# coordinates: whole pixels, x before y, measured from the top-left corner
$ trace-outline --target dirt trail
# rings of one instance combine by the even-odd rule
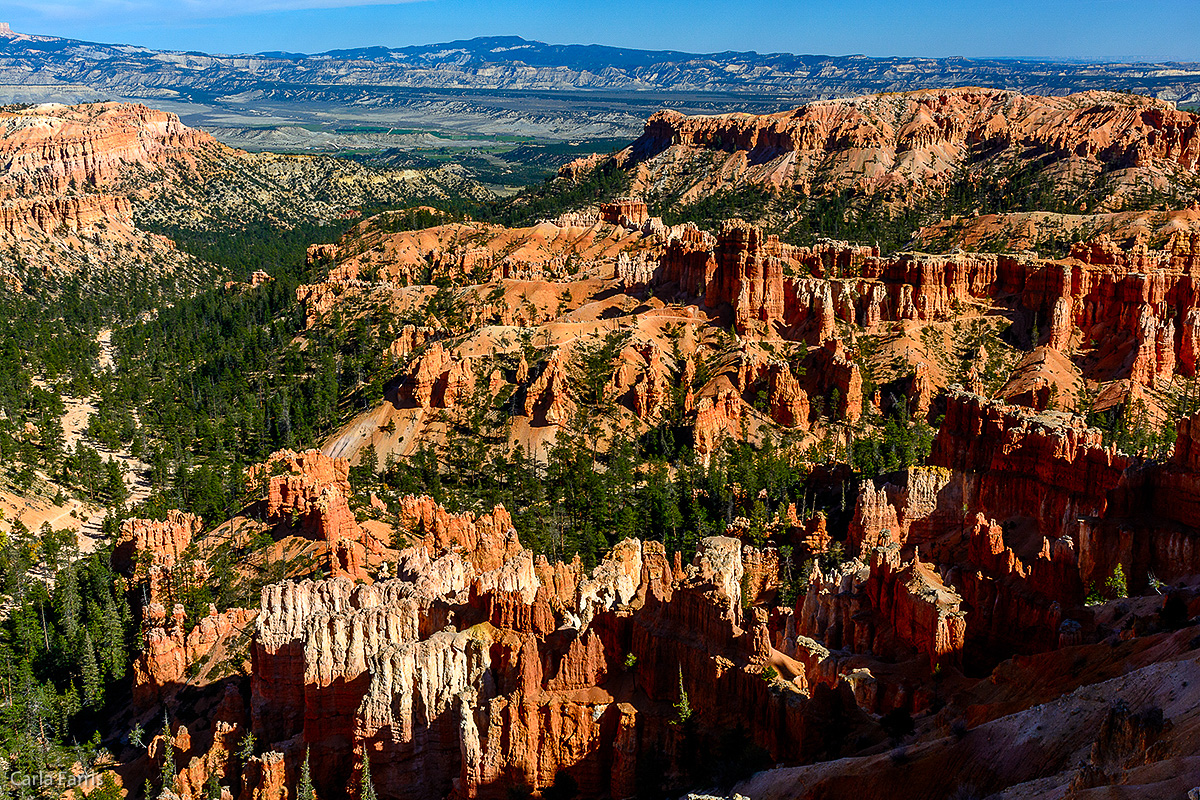
[[[129,492],[128,504],[134,505],[148,499],[152,489],[147,477],[149,466],[124,450],[110,450],[97,443],[94,447],[104,460],[112,459],[120,463],[125,474],[125,482]],[[83,436],[91,416],[98,410],[95,396],[81,399],[66,399],[66,413],[62,420],[65,446],[72,449]],[[88,517],[77,533],[77,540],[80,552],[86,554],[94,551],[102,539],[102,525],[108,514],[108,509],[100,509]],[[112,341],[112,329],[103,329],[96,335],[100,347],[99,362],[102,370],[111,373],[115,371],[114,348]]]
[[[56,529],[79,526],[76,532],[80,553],[86,554],[94,551],[102,539],[102,526],[109,510],[72,500],[63,507],[48,507],[44,517],[37,518],[31,530],[46,522]],[[103,460],[116,460],[125,472],[125,482],[129,492],[129,504],[137,504],[147,499],[152,489],[146,475],[150,467],[123,449],[111,450],[97,443],[86,442],[97,450]],[[91,396],[82,398],[64,397],[65,412],[62,421],[64,447],[70,451],[84,438],[91,416],[98,411],[98,398]],[[115,369],[114,349],[111,329],[103,329],[96,337],[100,346],[99,363],[102,370],[111,374]],[[79,519],[82,514],[87,514],[80,525]]]
[[[109,372],[115,371],[113,355],[114,347],[112,343],[112,329],[102,329],[97,336],[97,341],[100,346],[99,363],[102,370]]]
[[[55,504],[44,491],[35,496],[26,497],[0,491],[0,510],[9,519],[19,518],[31,530],[36,531],[47,522],[55,530],[74,529],[79,556],[94,553],[104,540],[103,524],[109,513],[107,509],[71,497],[61,504]],[[123,449],[111,450],[98,443],[86,442],[97,450],[103,460],[115,460],[122,466],[128,491],[128,504],[133,505],[148,499],[152,489],[148,479],[149,466]],[[98,397],[90,396],[83,398],[63,397],[65,411],[61,422],[65,449],[74,449],[77,443],[84,438],[91,416],[98,411]],[[100,345],[99,361],[102,371],[112,374],[115,370],[111,328],[98,333],[97,341]],[[54,575],[46,565],[40,564],[30,570],[30,576],[49,585],[53,585]],[[13,603],[10,599],[0,604],[0,619],[9,613]],[[55,488],[51,482],[47,487],[52,493]]]

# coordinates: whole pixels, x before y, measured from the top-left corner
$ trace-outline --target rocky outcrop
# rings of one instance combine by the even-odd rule
[[[827,576],[817,568],[809,579],[808,591],[798,603],[795,612],[795,634],[820,641],[830,648],[846,648],[858,653],[869,653],[880,659],[898,661],[919,654],[932,670],[940,664],[961,666],[967,626],[967,616],[962,607],[962,600],[953,589],[945,585],[936,572],[917,557],[905,564],[896,545],[873,549],[867,565],[857,560]]]
[[[963,499],[975,508],[987,509],[992,516],[1003,518],[1033,513],[1041,531],[1054,540],[1074,532],[1075,519],[1104,515],[1108,506],[1108,493],[1119,485],[1131,459],[1101,445],[1100,432],[1084,426],[1078,418],[1053,412],[1039,414],[952,390],[947,398],[945,420],[935,440],[929,462],[949,469],[981,476],[975,497]]]
[[[739,333],[746,333],[761,325],[770,331],[772,323],[781,323],[784,319],[785,305],[782,250],[778,237],[766,235],[758,227],[736,221],[724,224],[717,238],[715,253],[716,268],[706,289],[704,299],[707,306],[715,308],[727,303],[734,307],[735,325]]]
[[[211,604],[208,613],[188,629],[183,606],[176,603],[169,617],[162,604],[152,603],[143,610],[144,646],[133,662],[133,679],[132,690],[134,706],[140,710],[152,709],[183,688],[197,672],[197,666],[222,643],[242,634],[254,618],[254,611],[236,608],[220,613]]]
[[[247,472],[247,487],[253,491],[265,488],[266,512],[269,517],[306,513],[328,487],[349,495],[349,462],[345,459],[330,458],[317,450],[299,451],[283,450],[272,454],[263,465],[257,465]]]
[[[264,494],[262,502],[267,520],[284,530],[296,533],[324,544],[328,568],[333,575],[344,574],[357,579],[369,579],[368,554],[382,555],[382,545],[360,527],[350,506],[349,461],[343,458],[332,458],[315,449],[299,453],[288,449],[271,454],[266,462],[247,471],[246,482],[248,490]]]
[[[773,363],[768,374],[769,390],[769,402],[772,419],[782,426],[806,428],[809,422],[810,406],[807,392],[803,389],[786,363]]]
[[[63,194],[71,190],[101,190],[114,187],[130,168],[157,169],[174,159],[194,159],[198,150],[221,148],[209,135],[182,125],[176,115],[134,104],[104,103],[77,107],[43,106],[0,115],[0,158],[9,166],[0,185],[0,198],[22,196]]]
[[[508,512],[501,506],[497,506],[489,513],[477,516],[472,512],[452,515],[429,497],[409,495],[401,498],[398,515],[401,528],[418,536],[429,553],[450,551],[460,553],[479,572],[489,572],[500,569],[523,552]]]
[[[91,264],[97,259],[117,269],[149,262],[154,272],[191,271],[188,260],[168,239],[138,230],[134,223],[134,202],[183,174],[194,174],[199,162],[227,151],[207,134],[183,126],[175,115],[128,103],[102,103],[79,106],[42,105],[31,107],[9,107],[0,113],[0,162],[6,166],[0,178],[0,240],[31,267],[51,273],[78,272],[87,282]],[[20,276],[12,275],[9,280],[19,286]]]
[[[726,390],[717,394],[702,396],[696,402],[696,411],[693,426],[693,437],[697,454],[707,461],[718,449],[722,441],[728,436],[740,437],[743,427],[743,404],[741,398],[734,391]]]
[[[576,408],[570,392],[571,380],[567,370],[567,356],[560,351],[556,351],[545,365],[541,372],[527,387],[524,404],[524,414],[532,420],[534,424],[547,425],[559,425],[569,420]]]
[[[313,537],[334,543],[340,535],[354,531],[355,525],[346,501],[350,493],[348,460],[331,458],[316,450],[299,453],[288,449],[272,454],[265,463],[248,471],[246,484],[253,490],[266,483],[265,509],[268,518],[281,521],[298,520],[301,528]]]
[[[950,470],[937,467],[914,467],[903,472],[903,485],[864,483],[857,498],[847,537],[847,545],[850,551],[865,559],[876,548],[907,544],[911,540],[917,545],[928,544],[963,522],[963,489],[961,481],[954,481]]]
[[[947,398],[946,415],[929,460],[938,466],[908,469],[898,484],[866,484],[858,497],[847,543],[866,557],[875,548],[894,548],[930,559],[961,598],[966,617],[964,657],[975,666],[991,663],[1008,653],[1044,651],[1060,645],[1065,625],[1076,630],[1087,617],[1081,606],[1086,588],[1102,586],[1119,564],[1128,576],[1131,590],[1140,591],[1151,574],[1170,580],[1193,573],[1200,565],[1196,558],[1198,536],[1192,515],[1200,505],[1200,486],[1192,437],[1195,420],[1181,420],[1174,457],[1170,463],[1146,464],[1101,445],[1099,433],[1062,414],[1033,412],[952,390]]]
[[[415,360],[401,383],[401,394],[419,408],[452,408],[468,399],[475,388],[476,378],[468,363],[456,355],[446,350],[440,342],[435,342],[422,352]]]
[[[149,569],[153,567],[169,570],[173,568],[190,545],[193,539],[203,528],[202,520],[193,514],[172,510],[167,513],[165,520],[127,519],[122,522],[119,535],[113,550],[112,561],[114,569],[125,574],[145,578]]]
[[[503,798],[514,785],[541,792],[569,774],[582,795],[625,797],[635,794],[640,760],[655,752],[682,759],[677,731],[662,715],[684,686],[706,731],[741,719],[761,745],[786,760],[826,747],[820,727],[830,713],[853,725],[861,721],[849,689],[823,683],[811,697],[795,688],[776,695],[760,675],[772,649],[765,615],[755,614],[742,628],[743,550],[739,540],[717,536],[703,540],[688,571],[670,563],[660,543],[623,540],[586,576],[576,563],[552,565],[521,550],[500,507],[485,517],[450,515],[427,498],[406,498],[401,517],[422,540],[401,555],[401,578],[358,586],[345,579],[276,584],[264,590],[253,646],[251,725],[263,741],[309,752],[319,793],[354,784],[363,754],[369,754],[379,796]],[[529,563],[531,596],[504,578],[523,562]],[[643,698],[621,673],[632,669]],[[265,775],[256,775],[254,785],[271,783]]]
[[[215,774],[220,782],[228,786],[237,784],[235,754],[246,731],[246,720],[244,704],[240,694],[232,684],[226,684],[224,692],[208,719],[196,726],[194,732],[183,725],[174,726],[171,737],[172,755],[178,770],[171,790],[182,800],[198,800],[209,797],[204,788],[210,775]],[[152,740],[147,748],[147,756],[161,768],[166,747],[166,737],[160,734]]]
[[[602,204],[599,211],[601,220],[610,224],[631,228],[639,228],[649,220],[649,212],[646,202],[639,198],[620,198],[613,202]]]
[[[961,88],[890,94],[815,102],[790,111],[758,116],[743,114],[687,116],[674,111],[660,111],[647,121],[642,137],[616,158],[619,163],[639,165],[634,189],[665,186],[686,197],[712,186],[794,187],[803,190],[854,190],[909,200],[943,189],[966,174],[982,174],[1033,149],[1053,160],[1071,158],[1093,166],[1128,166],[1144,179],[1184,179],[1195,172],[1200,155],[1195,117],[1160,101],[1096,91],[1062,97],[1040,97],[993,89]],[[1130,176],[1115,191],[1130,191],[1136,179]],[[978,158],[979,146],[986,144],[988,157]]]
[[[827,397],[830,416],[851,423],[857,421],[863,413],[862,375],[858,365],[848,358],[844,344],[840,339],[827,339],[822,346],[811,351],[805,362],[807,387],[809,397],[819,394]]]

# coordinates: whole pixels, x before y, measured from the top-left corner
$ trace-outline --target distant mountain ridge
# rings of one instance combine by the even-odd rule
[[[370,47],[305,54],[275,52],[250,55],[210,55],[19,34],[0,29],[0,86],[85,86],[102,93],[162,97],[198,91],[223,94],[257,90],[275,96],[333,87],[354,88],[361,97],[369,87],[470,90],[601,90],[754,94],[808,100],[877,92],[978,85],[1051,95],[1094,89],[1129,91],[1184,103],[1200,102],[1200,63],[1069,63],[1027,60],[803,55],[738,52],[697,54],[588,45],[554,45],[505,36],[399,48]]]

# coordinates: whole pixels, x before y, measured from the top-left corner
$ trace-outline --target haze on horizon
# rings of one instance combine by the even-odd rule
[[[329,50],[374,46],[400,47],[506,34],[557,44],[598,44],[653,50],[676,50],[699,53],[733,50],[809,54],[929,57],[1001,57],[1109,61],[1200,61],[1200,4],[1192,0],[906,0],[790,0],[746,5],[729,0],[605,0],[495,2],[487,0],[206,0],[10,0],[3,14],[15,31],[92,41],[141,45],[151,48],[226,53],[281,51],[315,53]]]

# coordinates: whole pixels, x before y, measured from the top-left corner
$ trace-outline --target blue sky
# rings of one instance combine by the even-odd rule
[[[511,35],[557,43],[596,43],[630,47],[708,52],[733,49],[772,52],[925,56],[1024,56],[1118,60],[1200,60],[1200,0],[978,0],[887,2],[883,0],[787,0],[765,4],[729,0],[520,0],[413,0],[403,3],[362,0],[5,0],[0,14],[15,30],[99,41],[138,44],[156,48],[236,53],[281,50],[311,52],[356,46],[424,44],[483,35]]]

